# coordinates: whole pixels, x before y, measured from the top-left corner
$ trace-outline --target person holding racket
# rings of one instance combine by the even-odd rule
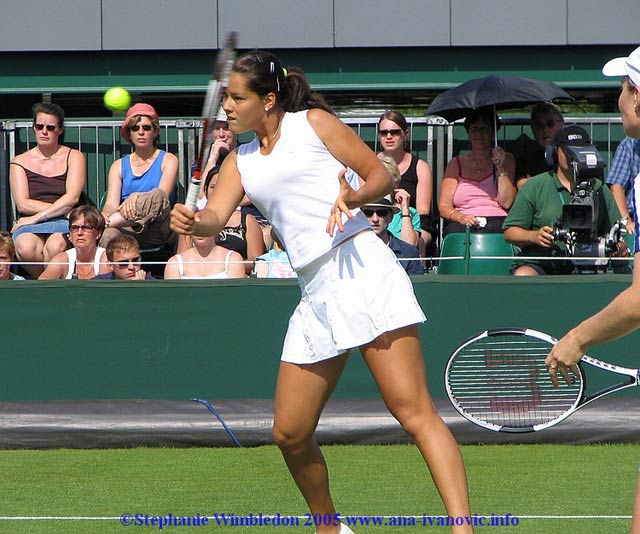
[[[437,412],[428,391],[417,325],[425,320],[410,281],[391,250],[374,233],[359,207],[387,195],[393,184],[382,163],[353,130],[339,120],[320,96],[312,93],[304,72],[294,67],[285,70],[276,56],[260,50],[240,56],[234,64],[223,104],[232,131],[237,134],[253,130],[257,136],[225,158],[218,181],[204,210],[197,212],[176,203],[171,216],[171,228],[180,234],[217,235],[245,194],[269,220],[288,253],[303,295],[288,324],[276,388],[273,437],[314,517],[331,518],[316,525],[317,534],[347,534],[352,532],[339,518],[330,495],[327,466],[314,436],[320,415],[343,370],[350,352],[358,347],[376,381],[387,407],[412,437],[428,465],[449,516],[470,516],[465,468],[457,443]],[[354,190],[345,178],[347,165],[365,181],[361,188]],[[470,525],[452,527],[452,532],[460,534],[474,531]]]
[[[568,332],[551,350],[545,361],[554,385],[558,385],[558,374],[562,375],[566,383],[570,382],[569,370],[574,370],[577,364],[591,346],[607,342],[627,334],[640,327],[640,263],[639,222],[637,217],[635,223],[635,258],[632,284],[603,309]],[[611,60],[604,65],[602,71],[605,76],[622,77],[621,91],[618,102],[625,134],[629,137],[640,139],[640,46],[627,57],[619,57]],[[631,534],[640,534],[640,483],[636,495]],[[640,202],[640,174],[634,179],[633,192],[636,205]]]

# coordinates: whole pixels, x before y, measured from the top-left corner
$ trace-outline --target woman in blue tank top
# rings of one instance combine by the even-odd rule
[[[387,406],[417,444],[432,473],[449,516],[470,516],[465,468],[458,446],[434,407],[427,388],[424,361],[416,324],[426,320],[415,298],[411,282],[388,246],[374,234],[359,207],[387,195],[393,183],[383,164],[354,131],[339,120],[320,97],[312,93],[303,71],[293,67],[285,70],[276,56],[256,50],[239,58],[234,65],[223,107],[233,133],[255,132],[256,138],[225,158],[217,185],[204,210],[195,213],[178,203],[172,213],[172,228],[181,234],[217,235],[245,194],[268,219],[286,249],[297,275],[303,296],[291,318],[284,343],[276,388],[273,436],[314,517],[324,518],[316,527],[317,534],[349,534],[353,532],[340,521],[330,494],[326,464],[315,438],[315,430],[322,411],[341,375],[351,350],[358,349],[374,377]],[[345,179],[347,166],[365,181],[357,191]],[[472,533],[470,526],[453,526],[455,534]]]
[[[101,240],[101,245],[105,247],[109,240],[122,233],[133,235],[139,243],[142,249],[161,246],[175,242],[175,237],[169,229],[170,206],[175,193],[178,171],[178,161],[177,157],[156,147],[160,131],[159,118],[154,108],[148,104],[138,103],[129,109],[121,127],[122,137],[133,146],[133,153],[115,161],[111,166],[108,177],[107,195],[102,211],[108,225]]]

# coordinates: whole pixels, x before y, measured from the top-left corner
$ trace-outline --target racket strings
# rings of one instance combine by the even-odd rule
[[[563,384],[558,388],[553,388],[544,361],[553,345],[549,342],[521,335],[500,335],[482,338],[468,344],[457,352],[450,364],[447,379],[452,398],[459,408],[472,418],[494,425],[514,429],[526,429],[538,425],[543,425],[558,418],[574,407],[580,397],[582,390],[581,378],[571,373],[571,385]]]

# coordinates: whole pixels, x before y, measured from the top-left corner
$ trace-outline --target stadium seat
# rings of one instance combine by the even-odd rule
[[[442,242],[440,254],[440,258],[456,258],[454,259],[444,259],[438,260],[438,274],[464,275],[469,273],[469,233],[451,233],[446,236]]]
[[[458,259],[440,260],[438,270],[439,274],[497,275],[508,275],[512,259],[515,254],[513,246],[505,241],[502,234],[467,233],[456,233],[447,235],[443,241],[441,252],[441,257],[462,257]]]
[[[513,246],[504,240],[503,234],[483,234],[479,233],[470,235],[469,270],[469,274],[498,275],[509,275],[512,259],[515,254]],[[484,259],[485,256],[492,259]]]

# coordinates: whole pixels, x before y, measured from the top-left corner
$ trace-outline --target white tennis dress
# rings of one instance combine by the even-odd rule
[[[298,275],[302,298],[291,318],[284,344],[282,360],[297,364],[313,363],[336,356],[373,340],[383,333],[423,321],[425,317],[416,300],[410,280],[392,252],[372,231],[366,218],[359,209],[352,210],[353,218],[344,220],[344,232],[336,231],[332,238],[326,231],[327,220],[339,192],[338,174],[345,167],[331,155],[308,121],[306,111],[283,115],[279,139],[269,155],[261,155],[258,138],[239,147],[237,162],[244,189],[253,203],[270,222],[281,240]]]

